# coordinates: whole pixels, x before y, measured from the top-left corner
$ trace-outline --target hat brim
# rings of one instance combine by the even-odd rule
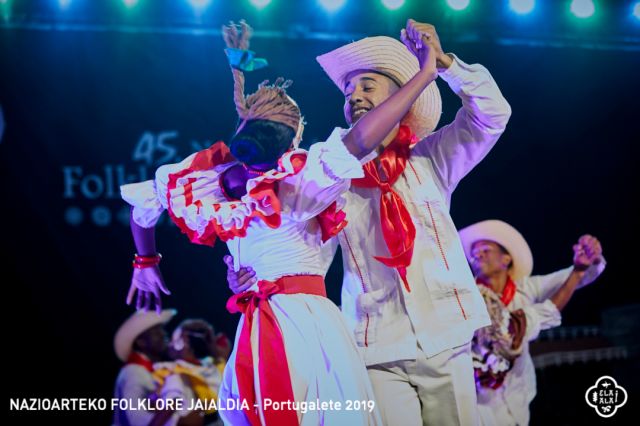
[[[383,74],[402,85],[406,84],[419,70],[418,61],[400,41],[386,36],[369,37],[343,46],[316,58],[323,69],[340,90],[344,93],[346,80],[349,73],[359,70],[369,70]],[[422,139],[435,129],[440,118],[442,107],[441,96],[435,81],[427,86],[412,106],[409,112],[401,122],[408,125],[418,138]]]
[[[137,311],[126,320],[119,328],[114,337],[114,349],[118,357],[122,362],[126,362],[132,350],[133,344],[136,338],[142,333],[150,328],[160,324],[167,324],[178,312],[174,309],[165,309],[159,315],[154,311],[145,312],[141,310]]]
[[[514,227],[500,220],[486,220],[469,226],[459,231],[460,238],[468,261],[471,262],[471,249],[473,244],[478,241],[484,240],[496,242],[505,248],[508,252],[512,259],[512,266],[509,272],[511,276],[514,280],[518,280],[524,277],[531,275],[533,267],[533,257],[529,246],[524,238]]]

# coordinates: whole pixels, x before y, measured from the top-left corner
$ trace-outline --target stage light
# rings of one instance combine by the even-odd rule
[[[447,2],[448,6],[455,10],[459,11],[465,9],[469,6],[470,2],[470,0],[447,0]]]
[[[189,0],[189,2],[194,8],[201,9],[207,7],[211,1],[212,0]]]
[[[333,12],[339,9],[345,4],[346,0],[319,0],[319,2],[325,10],[330,11],[328,12]]]
[[[250,0],[250,3],[255,7],[259,9],[262,9],[271,3],[271,0]]]
[[[638,2],[633,6],[632,13],[632,14],[636,19],[640,20],[640,2]]]
[[[389,10],[396,10],[403,6],[405,2],[404,0],[382,0],[382,4]]]
[[[515,13],[520,14],[528,14],[534,9],[535,5],[535,0],[509,0],[509,6]]]
[[[570,10],[576,17],[581,18],[586,18],[590,17],[594,14],[595,10],[595,6],[592,0],[573,0],[570,6]]]
[[[138,0],[123,0],[124,5],[129,8],[135,7],[138,2]]]
[[[71,0],[58,0],[58,5],[59,3],[60,8],[65,9],[70,6],[71,2]]]

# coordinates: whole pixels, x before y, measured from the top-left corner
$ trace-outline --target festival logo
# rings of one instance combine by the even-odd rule
[[[189,145],[179,139],[179,131],[173,130],[155,133],[145,130],[135,146],[130,160],[116,163],[106,163],[92,170],[82,165],[62,165],[63,189],[63,199],[68,200],[63,216],[65,223],[74,227],[87,223],[96,227],[105,228],[117,222],[128,227],[129,223],[130,208],[120,197],[120,185],[152,179],[156,168],[163,164],[179,162],[191,153],[207,148],[212,142],[207,140],[201,141],[191,140]],[[169,224],[167,217],[163,215],[157,225]],[[188,149],[188,152],[180,152],[179,148]]]
[[[625,389],[617,384],[617,383],[611,376],[602,376],[596,381],[595,385],[589,388],[585,395],[587,404],[595,409],[598,415],[605,418],[611,417],[616,414],[617,410],[627,402],[627,393]]]

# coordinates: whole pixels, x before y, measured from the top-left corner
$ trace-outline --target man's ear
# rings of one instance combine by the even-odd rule
[[[512,257],[508,254],[503,254],[502,257],[502,264],[504,265],[505,269],[508,269],[512,264]]]

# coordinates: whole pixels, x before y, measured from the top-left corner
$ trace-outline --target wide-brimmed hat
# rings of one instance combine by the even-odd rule
[[[371,70],[387,76],[400,85],[406,84],[419,70],[419,64],[417,58],[399,41],[390,37],[382,36],[365,38],[333,50],[316,58],[319,63],[330,78],[339,88],[344,93],[347,74],[357,70]],[[402,123],[408,125],[420,140],[434,130],[440,118],[442,106],[441,96],[435,81],[429,84],[413,105]]]
[[[459,231],[460,236],[467,259],[471,263],[471,248],[474,242],[485,240],[496,242],[505,248],[508,252],[512,259],[512,266],[509,272],[511,276],[514,280],[518,280],[524,277],[531,275],[533,267],[533,258],[529,246],[524,238],[514,227],[500,220],[485,220],[469,226]]]
[[[120,326],[115,335],[114,340],[114,348],[117,356],[122,362],[126,362],[132,350],[133,344],[136,338],[145,331],[159,324],[165,324],[169,322],[177,312],[175,309],[165,309],[159,315],[154,311],[150,311],[146,312],[142,310],[137,311],[132,315]]]

